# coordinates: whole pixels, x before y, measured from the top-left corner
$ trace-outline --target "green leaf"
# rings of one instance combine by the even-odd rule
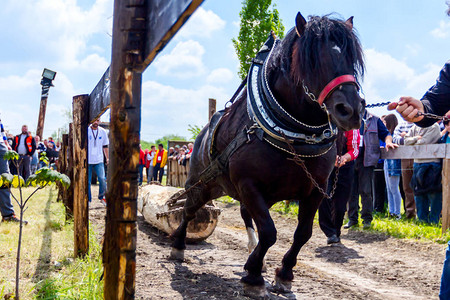
[[[16,151],[10,150],[9,150],[4,154],[3,159],[8,160],[17,160],[19,159],[19,155]]]
[[[16,188],[18,188],[20,185],[21,187],[25,185],[24,179],[20,176],[18,175],[14,175],[13,178],[12,182],[11,182],[13,187]]]
[[[37,176],[34,174],[32,175],[30,175],[27,180],[25,185],[27,186],[31,186],[30,185],[34,187],[38,186],[37,185],[36,180]]]

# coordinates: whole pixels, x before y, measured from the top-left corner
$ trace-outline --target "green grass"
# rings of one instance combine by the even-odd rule
[[[57,191],[54,187],[49,187],[37,192],[29,202],[24,218],[30,223],[24,227],[22,242],[20,274],[20,291],[21,299],[103,299],[103,281],[99,280],[103,270],[100,254],[100,246],[95,236],[95,228],[90,230],[90,253],[86,258],[73,260],[73,222],[65,222],[65,211],[62,203],[56,201]],[[15,291],[15,267],[19,225],[14,223],[0,223],[0,299]],[[35,189],[26,187],[23,191],[25,197]],[[16,195],[19,190],[12,190]],[[19,211],[15,204],[15,212]]]
[[[84,259],[78,259],[73,263],[68,259],[62,263],[65,267],[62,273],[54,273],[51,277],[37,283],[36,288],[36,299],[103,299],[103,280],[101,280],[103,272],[103,267],[101,259],[101,247],[94,233],[90,225],[89,240],[89,253]]]

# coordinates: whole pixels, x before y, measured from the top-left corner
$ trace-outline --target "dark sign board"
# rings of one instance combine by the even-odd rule
[[[157,54],[162,50],[181,27],[195,11],[204,0],[150,0],[148,3],[147,26],[147,30],[145,46],[144,59],[140,69],[141,72],[145,70],[149,64],[153,61]]]
[[[109,108],[110,102],[110,68],[109,66],[99,82],[90,95],[89,104],[89,122],[93,121],[99,117]]]

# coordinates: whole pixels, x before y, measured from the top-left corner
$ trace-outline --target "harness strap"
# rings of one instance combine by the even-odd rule
[[[205,184],[209,182],[217,177],[221,175],[225,172],[231,157],[240,147],[250,141],[250,136],[253,132],[248,129],[245,126],[228,145],[223,152],[221,152],[199,176],[200,181]]]

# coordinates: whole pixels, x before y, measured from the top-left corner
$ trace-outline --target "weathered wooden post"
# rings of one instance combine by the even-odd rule
[[[73,177],[74,221],[74,253],[75,257],[79,256],[83,256],[87,254],[89,249],[88,230],[88,208],[87,187],[88,179],[87,175],[88,171],[87,154],[87,149],[88,113],[88,95],[81,95],[73,97],[73,143],[72,147],[73,155]]]
[[[43,141],[43,132],[47,102],[49,90],[52,85],[52,81],[53,81],[57,73],[48,69],[44,68],[41,81],[42,89],[41,93],[40,110],[38,119],[38,123],[36,133],[37,137],[38,135]]]
[[[208,121],[211,120],[212,117],[216,111],[216,99],[210,98],[209,99],[209,107],[208,112],[209,110],[209,116]]]
[[[442,179],[442,189],[443,187],[442,193],[443,199],[442,197],[443,202],[442,217],[443,217],[442,222],[442,233],[445,233],[450,226],[450,148],[449,144],[446,144],[446,155],[443,160]]]
[[[73,123],[69,123],[69,127],[67,155],[67,174],[71,181],[70,187],[66,191],[66,220],[73,219],[74,211],[74,181],[73,177],[74,171],[74,165],[73,160],[74,162],[73,149]]]
[[[134,299],[135,289],[137,199],[138,187],[137,183],[139,154],[141,103],[141,87],[142,73],[178,30],[204,0],[178,0],[174,1],[140,0],[114,0],[114,7],[112,57],[112,61],[110,69],[110,105],[111,109],[110,136],[110,164],[108,170],[107,210],[105,240],[103,251],[104,275],[105,280],[104,291],[104,299]]]
[[[103,250],[105,283],[104,294],[105,299],[134,299],[135,289],[137,197],[138,189],[138,171],[140,131],[141,101],[141,73],[137,73],[133,68],[142,61],[145,37],[145,30],[146,0],[115,0],[114,5],[113,35],[111,73],[110,94],[111,119],[110,124],[110,160],[108,172],[107,211],[107,216],[105,241]]]

